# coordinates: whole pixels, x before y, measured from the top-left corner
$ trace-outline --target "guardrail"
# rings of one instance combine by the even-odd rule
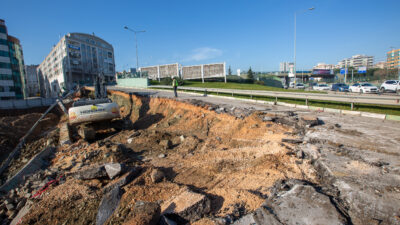
[[[275,98],[275,102],[277,102],[279,98],[283,98],[300,99],[304,100],[307,106],[309,100],[314,100],[340,102],[351,104],[352,110],[355,103],[364,104],[372,104],[383,105],[400,106],[400,96],[382,96],[378,95],[370,94],[372,96],[358,95],[320,94],[316,93],[289,92],[264,91],[256,90],[248,90],[226,89],[207,88],[187,87],[179,87],[178,90],[183,90],[203,92],[205,93],[210,92],[225,94],[236,95],[247,95],[251,98],[256,96],[261,97],[270,97]],[[167,89],[172,89],[172,87],[170,86],[157,85],[149,87]]]

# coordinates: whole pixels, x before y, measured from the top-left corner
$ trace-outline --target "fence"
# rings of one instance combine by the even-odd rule
[[[53,104],[56,100],[58,98],[36,98],[34,99],[14,100],[0,100],[0,109],[26,109],[30,108],[39,107],[49,106]]]

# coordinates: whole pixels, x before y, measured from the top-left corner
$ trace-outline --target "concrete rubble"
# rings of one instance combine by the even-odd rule
[[[36,134],[25,146],[0,179],[3,184],[0,195],[0,224],[163,224],[167,225],[184,224],[243,225],[256,224],[400,224],[400,169],[398,153],[381,142],[384,147],[370,145],[354,144],[360,137],[365,143],[374,137],[365,129],[357,129],[348,125],[352,118],[337,119],[325,114],[318,114],[271,106],[262,109],[226,103],[207,102],[196,99],[171,100],[167,98],[132,95],[121,92],[110,92],[110,98],[120,105],[124,127],[121,131],[103,130],[93,141],[88,142],[79,137],[75,128],[67,125],[65,117],[60,113],[57,128],[44,125],[43,135]],[[29,170],[35,161],[35,156],[44,149],[52,149],[39,160],[39,166]]]

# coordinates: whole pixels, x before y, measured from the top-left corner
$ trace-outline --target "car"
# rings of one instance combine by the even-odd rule
[[[349,87],[349,91],[351,92],[368,93],[378,93],[379,91],[377,87],[369,83],[355,83]]]
[[[333,91],[348,92],[349,90],[349,86],[343,83],[334,83],[336,84],[332,84],[332,86],[331,90]]]
[[[380,90],[382,93],[387,91],[396,92],[400,91],[400,81],[398,80],[389,80],[385,81],[380,87]]]
[[[313,90],[325,91],[329,91],[331,88],[326,84],[319,84],[315,86],[313,86]]]
[[[304,84],[300,83],[296,83],[294,87],[294,88],[299,89],[305,89],[305,88]]]

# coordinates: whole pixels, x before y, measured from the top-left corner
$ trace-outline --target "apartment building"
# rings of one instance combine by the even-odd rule
[[[26,86],[27,96],[30,97],[39,96],[40,94],[39,82],[37,72],[38,65],[25,65],[26,79],[25,77],[26,82]]]
[[[282,62],[280,63],[280,67],[279,71],[282,73],[294,72],[293,71],[294,63],[290,62]]]
[[[335,65],[331,64],[322,63],[318,63],[317,65],[312,68],[315,69],[323,69],[328,70],[335,69]]]
[[[94,83],[95,79],[100,73],[104,74],[106,82],[111,81],[115,79],[115,68],[114,51],[112,45],[97,36],[83,33],[69,33],[61,38],[61,39],[52,49],[48,55],[40,65],[37,70],[39,81],[43,80],[40,88],[44,90],[44,95],[47,97],[54,97],[60,94],[64,90],[69,90],[77,85],[92,84]]]
[[[22,99],[26,97],[25,82],[25,73],[23,55],[22,47],[18,39],[8,34],[7,28],[4,20],[0,19],[0,100],[15,99]]]
[[[400,49],[394,49],[388,52],[387,53],[387,60],[386,65],[388,69],[398,69],[400,66]]]
[[[341,68],[348,67],[352,67],[356,68],[363,67],[372,68],[374,64],[374,58],[373,56],[361,55],[355,55],[350,58],[347,58],[342,60],[338,62],[338,66]]]

